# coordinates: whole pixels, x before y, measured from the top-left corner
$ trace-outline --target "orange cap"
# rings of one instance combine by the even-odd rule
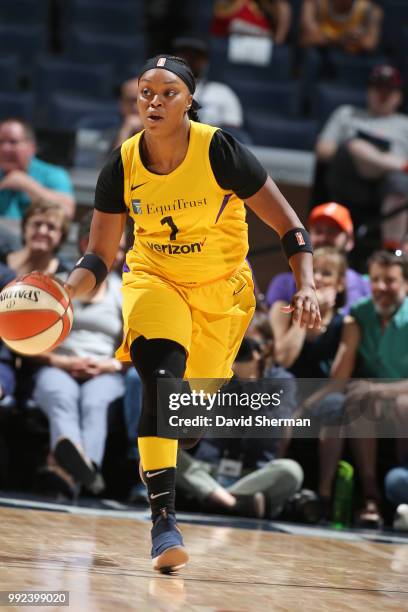
[[[308,225],[309,225],[318,219],[328,218],[334,220],[348,235],[353,235],[354,229],[349,210],[345,207],[335,202],[329,202],[317,206],[312,209],[308,218]]]

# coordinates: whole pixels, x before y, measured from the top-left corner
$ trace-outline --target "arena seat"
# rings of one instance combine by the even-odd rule
[[[384,16],[382,34],[382,43],[386,52],[399,59],[403,59],[401,44],[401,40],[403,36],[403,30],[408,23],[408,3],[404,0],[386,0],[383,5]]]
[[[83,28],[91,32],[111,35],[116,34],[120,36],[130,36],[143,31],[144,24],[143,3],[125,1],[119,2],[100,0],[71,0],[66,9],[69,22],[71,26]]]
[[[132,36],[112,36],[97,34],[77,28],[75,28],[70,34],[68,46],[69,57],[80,62],[95,63],[110,63],[114,68],[114,79],[116,84],[120,84],[128,72],[128,66],[145,58],[146,53],[144,36],[139,34]]]
[[[19,116],[29,122],[32,122],[34,111],[34,103],[33,94],[28,92],[0,92],[0,119]]]
[[[248,130],[252,137],[255,144],[260,146],[299,150],[313,150],[316,139],[318,125],[316,120],[293,119],[278,117],[272,117],[267,114],[255,113],[248,116],[246,123]]]
[[[34,91],[39,101],[46,102],[55,93],[59,92],[79,94],[85,96],[106,98],[113,94],[112,69],[109,64],[102,64],[94,65],[49,58],[42,58],[37,61],[34,74]]]
[[[18,26],[24,23],[24,25],[45,25],[48,17],[49,0],[1,0],[0,5],[0,23],[5,26],[9,24]]]
[[[98,99],[86,98],[78,96],[72,96],[60,94],[54,94],[51,98],[49,106],[48,120],[51,127],[58,128],[64,130],[76,130],[84,117],[92,115],[95,117],[99,114],[108,114],[117,115],[117,100],[101,101]]]
[[[207,36],[210,31],[213,14],[213,8],[214,0],[201,0],[197,2],[186,3],[185,11],[187,12],[187,17],[191,24],[189,34],[202,36],[203,34]]]
[[[134,78],[138,75],[142,68],[145,62],[145,58],[141,58],[140,61],[134,62],[131,64],[127,66],[127,72],[123,74],[124,80],[128,80],[129,79]]]
[[[231,62],[228,58],[228,39],[216,37],[212,37],[210,41],[210,56],[209,79],[223,82],[232,78],[236,78],[256,80],[264,82],[275,81],[283,81],[291,79],[292,69],[292,56],[291,49],[287,46],[274,46],[270,63],[265,66],[260,66],[251,64]]]
[[[263,111],[278,115],[294,117],[298,116],[300,112],[300,91],[298,81],[280,82],[263,82],[247,80],[237,80],[228,78],[227,82],[238,96],[247,116],[257,111]]]
[[[366,88],[362,89],[348,88],[332,84],[320,83],[317,86],[312,99],[312,113],[313,117],[317,118],[322,125],[335,109],[342,105],[349,104],[362,108],[366,108]]]
[[[368,81],[369,76],[374,66],[384,63],[387,61],[383,55],[356,56],[337,53],[331,55],[331,62],[335,76],[335,83],[358,88],[364,88]]]
[[[17,90],[18,83],[19,67],[18,57],[15,55],[6,56],[0,57],[0,91],[12,92]]]
[[[18,56],[20,63],[22,72],[26,75],[30,74],[33,63],[36,58],[47,50],[47,35],[45,27],[40,25],[26,26],[12,26],[0,25],[0,56],[13,54]]]

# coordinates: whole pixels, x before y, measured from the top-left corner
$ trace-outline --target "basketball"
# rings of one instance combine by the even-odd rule
[[[73,319],[73,311],[69,296],[63,287],[56,281],[49,277],[39,273],[31,273],[8,284],[0,294],[0,338],[13,350],[24,355],[36,355],[53,349],[64,340],[70,331]]]

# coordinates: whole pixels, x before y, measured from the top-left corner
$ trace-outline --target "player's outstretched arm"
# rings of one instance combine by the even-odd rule
[[[88,293],[93,290],[104,273],[110,269],[114,261],[125,225],[126,213],[120,214],[105,213],[94,209],[87,252],[84,257],[77,262],[76,266],[70,274],[65,285],[70,294],[71,298]],[[77,267],[82,265],[87,264],[86,267]]]
[[[293,312],[293,320],[303,326],[320,328],[321,323],[320,312],[314,286],[312,253],[301,249],[306,244],[301,232],[298,237],[296,230],[304,230],[303,226],[295,212],[284,197],[272,179],[268,177],[262,188],[252,196],[246,199],[246,203],[260,219],[277,232],[283,242],[284,248],[288,255],[288,260],[296,281],[297,291],[292,299],[291,306],[287,307],[286,312]],[[299,249],[296,248],[296,238]]]

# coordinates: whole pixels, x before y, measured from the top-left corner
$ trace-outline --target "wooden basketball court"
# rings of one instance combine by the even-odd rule
[[[219,611],[313,611],[408,610],[408,545],[331,539],[226,527],[181,524],[185,541],[191,556],[191,563],[178,576],[163,576],[151,570],[149,555],[149,521],[132,519],[2,507],[0,511],[1,537],[0,560],[0,591],[45,590],[70,592],[70,610],[81,612],[106,611]],[[69,609],[53,607],[35,607],[36,610]]]

